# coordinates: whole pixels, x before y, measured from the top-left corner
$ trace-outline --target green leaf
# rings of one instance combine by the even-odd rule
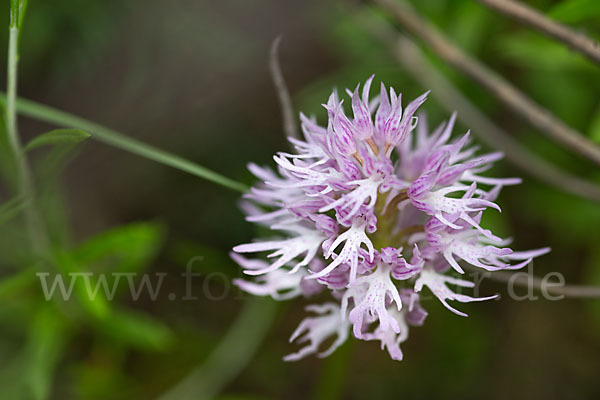
[[[485,42],[487,31],[491,28],[490,20],[492,15],[479,5],[474,2],[464,2],[456,4],[452,9],[452,17],[448,19],[449,29],[449,33],[456,41],[459,46],[471,53],[476,54],[481,50]]]
[[[24,208],[27,203],[22,196],[17,196],[7,201],[0,205],[0,225],[10,220],[20,213],[20,211]]]
[[[127,283],[127,279],[122,279],[117,282],[111,274],[115,272],[136,272],[148,266],[149,261],[153,258],[160,247],[160,242],[163,236],[163,227],[157,223],[136,223],[118,227],[100,234],[87,241],[71,252],[58,251],[54,254],[67,287],[74,278],[74,292],[83,308],[92,316],[100,321],[106,321],[112,319],[112,298],[121,286]],[[88,273],[88,275],[76,277],[69,275],[73,273]]]
[[[9,28],[20,29],[22,28],[23,22],[27,8],[28,0],[10,0],[10,23]]]
[[[497,46],[502,56],[518,63],[524,68],[535,71],[543,70],[560,71],[569,69],[578,70],[594,68],[585,60],[583,56],[573,52],[561,44],[530,32],[518,32],[501,37],[497,42]]]
[[[91,135],[85,131],[80,129],[57,129],[41,134],[33,139],[24,147],[24,151],[29,151],[36,148],[49,145],[71,144],[80,142],[90,137]]]
[[[589,130],[589,135],[591,139],[597,143],[600,143],[600,109],[599,107],[592,119]]]
[[[84,272],[88,272],[85,264],[81,264],[70,254],[58,250],[54,256],[60,269],[61,275],[51,279],[63,279],[65,286],[68,287],[71,285],[71,281],[74,280],[73,289],[82,307],[86,310],[89,315],[101,320],[109,318],[111,310],[111,304],[106,297],[102,290],[98,290],[95,296],[89,291],[93,291],[97,283],[93,276],[81,277],[77,277],[70,275],[71,273]]]
[[[6,301],[6,298],[20,292],[25,289],[31,286],[35,281],[36,276],[35,274],[36,270],[33,268],[27,268],[19,272],[11,275],[0,280],[0,298]]]
[[[102,272],[135,272],[143,269],[157,253],[164,236],[164,227],[158,222],[138,222],[114,228],[108,231],[103,232],[86,241],[73,251],[72,255],[79,265],[88,266],[95,263],[103,263]]]
[[[549,10],[547,14],[550,17],[559,21],[567,23],[574,23],[586,20],[591,20],[600,17],[600,2],[597,0],[568,0],[559,3]]]
[[[51,306],[43,306],[38,310],[34,320],[30,328],[27,351],[27,357],[26,380],[31,392],[33,398],[37,400],[47,399],[50,394],[50,390],[55,368],[58,361],[62,353],[62,350],[66,341],[64,320]]]
[[[73,160],[78,153],[77,144],[72,143],[58,146],[53,146],[40,157],[33,166],[34,176],[37,184],[36,189],[37,194],[36,202],[40,215],[44,222],[49,238],[57,247],[68,248],[70,242],[70,232],[67,214],[68,203],[65,199],[65,194],[62,188],[62,181],[63,173],[69,162]]]
[[[124,311],[114,311],[109,318],[101,322],[101,328],[105,334],[117,342],[122,343],[141,350],[152,351],[162,351],[168,348],[174,339],[172,331],[165,325],[149,316],[129,311]]]

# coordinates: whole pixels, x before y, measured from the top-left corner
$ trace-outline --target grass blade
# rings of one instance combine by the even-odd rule
[[[231,179],[179,156],[164,151],[93,122],[66,112],[25,99],[17,99],[16,108],[19,113],[28,117],[60,126],[83,130],[89,132],[92,138],[96,140],[120,149],[191,174],[236,191],[246,192],[249,188],[242,183]],[[6,98],[4,93],[0,93],[0,97],[4,102]]]

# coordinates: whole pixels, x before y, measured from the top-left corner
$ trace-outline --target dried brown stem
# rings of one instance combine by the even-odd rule
[[[500,128],[482,112],[431,64],[427,58],[414,43],[402,35],[397,40],[397,45],[394,50],[397,59],[412,76],[420,82],[423,86],[433,88],[432,95],[448,112],[458,111],[458,118],[473,129],[473,133],[483,142],[493,148],[503,152],[507,160],[533,177],[538,179],[563,191],[595,201],[600,203],[600,187],[595,184],[563,171],[527,149]]]
[[[572,49],[581,53],[594,62],[600,64],[600,44],[594,40],[581,33],[574,31],[568,27],[550,19],[543,14],[527,5],[511,0],[476,0],[481,3],[503,14],[520,21],[526,25],[538,30],[543,33],[566,44]]]
[[[527,149],[500,128],[482,112],[433,65],[413,41],[378,21],[366,19],[362,13],[359,22],[381,41],[389,46],[398,62],[424,87],[433,89],[431,94],[443,108],[450,112],[458,111],[458,119],[473,129],[473,133],[484,143],[493,148],[502,151],[508,161],[529,175],[562,191],[595,201],[600,203],[600,186],[563,171]]]
[[[436,28],[421,18],[411,6],[404,1],[398,2],[391,0],[370,0],[375,4],[379,5],[393,16],[396,22],[408,32],[422,41],[443,60],[465,74],[488,90],[514,112],[522,117],[541,132],[600,165],[600,148],[580,133],[566,124],[549,111],[539,105],[505,79],[472,57],[465,53],[449,40]]]
[[[435,88],[432,92],[440,104],[450,111],[459,110],[459,117],[474,128],[480,139],[491,146],[506,152],[506,157],[517,166],[522,168],[533,176],[566,191],[598,201],[600,200],[600,189],[596,186],[562,171],[530,152],[505,133],[483,114],[432,65],[414,43],[404,36],[395,33],[379,24],[368,26],[371,31],[384,41],[393,44],[397,39],[397,47],[394,52],[397,58],[412,75],[425,86]],[[585,298],[596,299],[600,298],[600,287],[573,285],[565,285],[561,286],[544,284],[544,279],[537,277],[503,271],[489,272],[466,266],[466,269],[473,273],[484,273],[490,279],[497,281],[540,290],[554,296],[564,296],[570,298]],[[360,20],[365,23],[364,19]]]
[[[270,49],[269,66],[273,82],[276,89],[281,108],[283,123],[283,127],[286,137],[291,137],[296,139],[300,139],[294,118],[291,97],[288,90],[279,64],[278,55],[279,46],[281,41],[281,36],[278,36],[273,42]]]

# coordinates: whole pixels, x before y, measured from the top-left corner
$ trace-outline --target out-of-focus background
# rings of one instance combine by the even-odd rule
[[[221,342],[250,299],[229,282],[241,274],[228,256],[230,248],[259,234],[237,209],[238,193],[88,139],[67,157],[41,149],[32,154],[43,213],[58,252],[75,271],[168,273],[155,301],[145,291],[136,302],[123,289],[110,301],[45,302],[35,271],[26,261],[24,233],[12,222],[0,225],[0,397],[4,399],[154,399],[184,381],[179,393],[196,393],[193,383],[210,384],[219,399],[324,399],[403,398],[600,399],[600,303],[596,300],[512,301],[501,283],[483,282],[481,294],[501,293],[501,300],[463,305],[470,318],[457,317],[432,299],[423,304],[431,315],[403,346],[405,360],[396,363],[374,343],[350,341],[328,359],[310,357],[296,363],[283,363],[282,357],[298,348],[287,339],[303,317],[308,300],[292,300],[273,310],[270,299],[250,306],[275,315],[252,320],[265,326],[265,337],[251,322],[248,337],[221,348],[219,367],[207,372],[201,368]],[[387,43],[374,34],[373,26],[389,26],[390,19],[373,6],[357,1],[195,0],[158,1],[74,0],[30,1],[21,42],[19,95],[87,118],[249,184],[248,162],[270,165],[272,153],[288,148],[282,133],[279,107],[268,69],[269,46],[281,34],[280,60],[296,109],[325,118],[322,106],[332,88],[354,87],[373,73],[409,98],[436,87],[422,87],[398,62]],[[499,73],[572,126],[600,145],[600,68],[568,48],[471,0],[422,0],[410,2],[451,40]],[[525,177],[522,185],[505,189],[499,200],[502,215],[488,214],[483,219],[503,236],[514,237],[517,250],[551,245],[553,252],[534,263],[536,275],[559,271],[569,283],[600,285],[600,206],[544,184],[507,162],[500,162],[492,174]],[[426,51],[431,63],[513,138],[554,165],[588,180],[600,182],[598,167],[554,144],[473,82]],[[592,37],[600,38],[600,8],[596,0],[537,0],[526,3]],[[19,124],[25,140],[48,130],[49,126],[23,117]],[[185,300],[186,282],[181,276],[189,262],[199,275],[190,287],[197,300]],[[434,125],[449,115],[432,97],[424,106]],[[0,35],[0,54],[6,54],[7,29]],[[1,7],[0,21],[8,21],[8,6]],[[457,135],[469,128],[459,124]]]

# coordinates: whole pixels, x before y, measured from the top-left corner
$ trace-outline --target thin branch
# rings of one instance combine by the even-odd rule
[[[596,299],[600,298],[600,287],[577,285],[565,285],[559,286],[554,283],[550,284],[544,279],[531,275],[529,275],[524,272],[516,272],[498,271],[492,272],[484,271],[485,277],[492,280],[518,286],[531,288],[540,291],[556,296],[564,296],[570,298],[585,298]],[[466,268],[473,273],[482,273],[482,271],[471,268]]]
[[[539,105],[505,79],[463,51],[450,41],[436,28],[421,18],[411,6],[404,1],[398,2],[391,0],[370,0],[386,10],[394,17],[395,21],[407,31],[427,44],[432,51],[449,64],[456,68],[487,89],[515,113],[519,115],[543,133],[600,165],[600,148],[582,134],[569,126],[549,111]]]
[[[412,41],[401,35],[397,40],[397,45],[394,50],[397,59],[411,75],[425,87],[433,88],[432,95],[448,112],[458,111],[458,118],[473,129],[473,133],[478,136],[480,140],[489,146],[503,152],[507,160],[530,175],[560,190],[595,201],[600,203],[600,187],[594,184],[562,170],[527,149],[500,128],[482,112],[431,64],[426,57]]]
[[[285,82],[279,63],[279,47],[282,37],[278,36],[273,42],[270,49],[269,66],[273,83],[276,89],[281,108],[284,132],[286,136],[291,138],[300,139],[294,118],[293,108],[290,95]]]
[[[597,186],[573,176],[556,168],[523,147],[499,128],[480,111],[436,69],[414,43],[403,35],[399,35],[380,24],[370,24],[365,19],[361,18],[361,22],[366,25],[379,39],[391,44],[397,41],[397,46],[394,53],[398,61],[424,86],[435,88],[432,93],[439,103],[449,111],[459,110],[458,117],[474,128],[474,133],[478,135],[480,139],[492,147],[502,150],[511,162],[539,179],[566,191],[586,197],[596,201],[600,201],[600,190]],[[545,284],[542,278],[503,271],[490,272],[471,267],[465,266],[472,273],[483,273],[490,279],[501,282],[532,288],[540,291],[545,290],[548,294],[573,298],[600,298],[600,287],[589,286],[569,285],[558,286]]]
[[[37,120],[47,122],[58,126],[74,128],[85,130],[91,134],[91,138],[106,144],[168,166],[191,174],[236,191],[245,192],[250,189],[242,183],[229,178],[177,155],[164,151],[93,122],[57,109],[25,99],[19,98],[16,102],[16,110],[21,114]],[[5,100],[5,95],[0,92],[0,100]]]
[[[7,89],[5,105],[5,118],[6,132],[10,148],[17,170],[19,195],[28,200],[24,211],[32,252],[43,258],[47,258],[49,242],[43,223],[35,204],[35,190],[33,180],[27,159],[23,152],[17,124],[17,93],[19,50],[19,39],[22,25],[27,5],[27,0],[11,0],[7,70]]]
[[[403,35],[399,35],[393,30],[378,23],[372,23],[361,16],[360,22],[382,41],[391,45],[396,44],[394,54],[398,60],[412,76],[424,86],[434,88],[432,94],[444,108],[450,111],[459,110],[458,118],[474,128],[473,132],[485,143],[504,152],[507,159],[533,176],[558,188],[600,202],[600,189],[596,186],[560,170],[526,149],[500,129],[464,96],[428,61],[426,57],[412,41]],[[472,273],[484,273],[486,277],[497,281],[530,287],[539,290],[543,287],[549,294],[557,296],[563,295],[572,298],[600,298],[600,287],[571,285],[556,286],[544,284],[542,279],[534,276],[526,277],[521,273],[514,273],[503,271],[497,271],[492,273],[468,266],[464,267]]]
[[[596,41],[583,34],[574,31],[568,27],[550,19],[538,11],[525,4],[510,0],[476,0],[481,3],[505,15],[518,20],[527,25],[540,31],[545,34],[566,44],[571,48],[581,53],[594,62],[600,64],[600,44]]]
[[[364,18],[366,14],[362,13],[356,18],[358,23],[362,25],[379,40],[389,46],[398,62],[424,87],[433,89],[431,94],[443,108],[450,112],[458,111],[458,119],[473,129],[473,133],[485,144],[504,153],[507,160],[531,176],[560,190],[595,201],[600,203],[600,187],[591,182],[587,181],[562,170],[527,149],[500,128],[482,112],[434,66],[412,40],[375,19]]]

